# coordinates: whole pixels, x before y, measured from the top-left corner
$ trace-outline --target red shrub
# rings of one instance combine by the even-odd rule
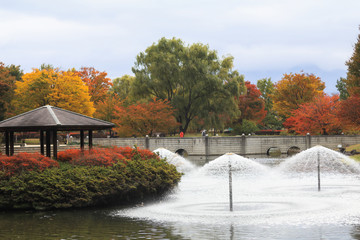
[[[67,149],[69,150],[62,151],[57,153],[57,159],[62,162],[69,162],[73,159],[79,158],[82,153],[80,149]]]
[[[69,162],[74,165],[89,166],[111,166],[116,163],[122,160],[124,161],[125,157],[122,155],[118,153],[114,152],[109,149],[93,149],[90,151],[85,151],[81,154],[75,158],[74,158]]]
[[[64,151],[58,153],[58,160],[64,162],[68,162],[74,165],[89,166],[111,166],[116,163],[120,161],[126,162],[132,160],[136,156],[140,157],[143,160],[154,158],[160,159],[158,155],[148,150],[144,149],[135,148],[127,147],[114,147],[112,148],[95,148],[90,151],[77,149],[71,149]]]
[[[31,171],[35,170],[38,171],[42,171],[47,168],[52,167],[59,167],[58,162],[53,160],[38,153],[20,153],[14,156],[10,156],[0,155],[0,171],[3,171],[7,176],[11,176],[19,174],[24,171]]]
[[[145,149],[133,148],[128,146],[126,147],[113,147],[112,150],[113,151],[121,154],[126,158],[130,160],[134,158],[134,156],[138,156],[143,160],[155,158],[159,159],[159,156],[149,150]]]

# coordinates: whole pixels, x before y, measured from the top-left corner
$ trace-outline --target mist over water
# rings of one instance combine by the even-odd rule
[[[221,235],[250,237],[258,233],[259,226],[268,234],[274,234],[272,229],[276,228],[289,231],[296,226],[301,226],[307,229],[321,229],[335,234],[360,223],[360,181],[359,177],[360,169],[359,165],[347,156],[323,147],[315,147],[298,154],[286,160],[278,166],[268,166],[234,154],[226,154],[208,163],[202,167],[181,168],[184,175],[176,190],[162,201],[140,207],[129,208],[115,212],[113,216],[119,216],[156,222],[168,225],[183,235],[204,236],[204,229],[210,229]],[[231,166],[232,178],[233,211],[229,212],[229,165]],[[320,161],[321,177],[321,191],[319,192],[317,186],[317,165],[318,157]],[[188,166],[185,158],[178,158],[175,162],[176,167]],[[169,162],[176,158],[166,150],[161,150],[161,156],[167,154]],[[223,229],[227,229],[225,234]]]

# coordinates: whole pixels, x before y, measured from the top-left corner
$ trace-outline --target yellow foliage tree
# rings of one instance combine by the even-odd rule
[[[278,114],[280,116],[285,119],[291,116],[293,110],[298,109],[300,105],[313,101],[317,96],[322,95],[325,87],[325,83],[321,81],[321,79],[312,74],[298,73],[294,74],[290,73],[291,74],[284,74],[283,78],[279,82],[275,84],[275,88],[272,96],[274,103],[273,108]]]
[[[23,81],[16,82],[16,88],[15,92],[14,105],[18,114],[39,107],[46,105],[51,105],[89,116],[92,116],[95,110],[93,104],[90,100],[89,89],[81,79],[81,78],[71,71],[60,71],[57,69],[33,69],[32,73],[23,74]]]

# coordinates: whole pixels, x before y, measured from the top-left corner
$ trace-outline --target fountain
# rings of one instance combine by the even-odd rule
[[[233,154],[226,154],[208,163],[200,168],[195,168],[185,174],[176,191],[171,194],[161,201],[140,207],[129,208],[117,211],[113,215],[119,217],[131,218],[160,223],[168,227],[183,237],[193,239],[211,239],[215,236],[232,239],[245,238],[249,239],[258,238],[284,239],[308,237],[317,232],[321,231],[321,235],[318,239],[325,235],[337,239],[344,234],[348,234],[353,225],[360,226],[360,181],[359,177],[360,169],[359,164],[342,154],[323,147],[318,146],[302,152],[286,160],[278,166],[269,167],[249,159]],[[318,192],[314,189],[318,181]],[[294,230],[301,225],[301,231]],[[320,190],[320,171],[321,173],[321,193]],[[162,154],[167,151],[161,150]]]
[[[359,164],[347,156],[340,153],[321,146],[315,146],[296,155],[279,165],[281,171],[293,173],[295,172],[300,173],[306,173],[318,171],[318,168],[321,168],[321,172],[331,173],[336,174],[360,174],[360,168]]]
[[[152,152],[156,153],[162,158],[166,159],[167,162],[174,165],[177,169],[178,171],[182,173],[189,172],[195,169],[196,168],[192,163],[181,156],[168,150],[164,148],[159,148],[155,150]]]

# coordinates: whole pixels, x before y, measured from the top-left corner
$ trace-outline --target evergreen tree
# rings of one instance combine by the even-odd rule
[[[352,56],[346,63],[348,69],[346,82],[346,86],[348,91],[350,95],[360,95],[360,35],[359,33],[357,40],[357,42],[354,47],[354,52]],[[360,31],[360,26],[359,29]]]

